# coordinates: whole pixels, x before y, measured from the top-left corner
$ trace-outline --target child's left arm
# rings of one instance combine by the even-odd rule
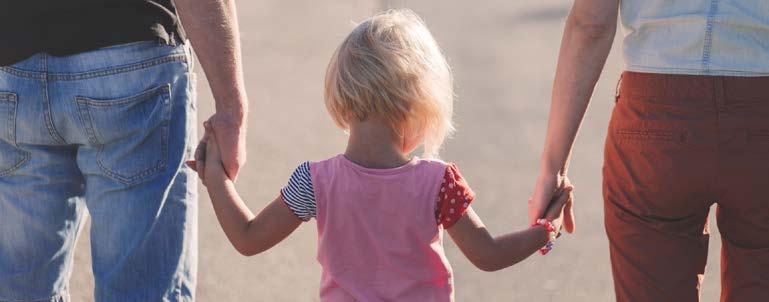
[[[495,237],[491,235],[479,217],[470,206],[464,215],[451,226],[447,231],[453,240],[468,259],[478,268],[485,271],[496,271],[513,265],[523,260],[543,247],[548,241],[548,231],[541,225]],[[567,201],[571,199],[572,186],[561,190],[561,194],[556,196],[557,200],[552,202],[546,214],[546,218],[550,220],[555,226],[556,230],[560,230],[563,218],[563,208]]]
[[[204,180],[218,220],[226,235],[237,251],[244,255],[249,256],[258,254],[269,249],[289,236],[302,222],[288,207],[280,195],[275,199],[256,216],[250,211],[238,194],[232,181],[227,176],[222,164],[220,152],[214,134],[209,132],[210,137],[206,147],[205,166],[206,176]]]

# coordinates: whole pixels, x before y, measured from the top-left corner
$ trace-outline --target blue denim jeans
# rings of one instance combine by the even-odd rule
[[[91,218],[91,248],[96,301],[192,301],[194,297],[197,263],[197,212],[196,179],[192,171],[183,164],[185,158],[191,157],[192,147],[196,141],[196,113],[190,48],[186,45],[172,46],[151,42],[136,42],[64,57],[38,54],[14,65],[0,68],[0,301],[68,301],[68,279],[72,270],[73,250],[88,211]]]

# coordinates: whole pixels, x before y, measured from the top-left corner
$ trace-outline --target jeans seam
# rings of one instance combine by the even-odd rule
[[[8,66],[0,66],[0,70],[1,70],[14,76],[25,78],[28,78],[40,80],[45,79],[45,74],[43,73],[37,72],[33,72],[21,70]]]
[[[67,74],[58,73],[48,74],[41,72],[23,70],[8,66],[1,66],[0,69],[1,70],[17,77],[29,78],[42,80],[46,79],[60,81],[71,81],[87,79],[97,77],[106,76],[140,70],[171,62],[187,62],[187,54],[174,54],[161,57],[159,57],[136,63],[133,63],[118,67],[102,70],[92,71],[79,73]]]
[[[11,144],[15,148],[19,147],[17,145],[15,132],[18,106],[17,99],[17,95],[14,93],[8,93],[1,96],[0,100],[8,101],[13,103],[13,109],[7,117],[8,127],[8,138]],[[26,163],[31,157],[30,153],[26,151],[17,149],[17,150],[23,154],[23,158],[17,163],[15,165],[4,170],[0,170],[0,177],[6,176],[12,173],[18,169]]]
[[[93,123],[88,110],[85,103],[80,99],[76,99],[76,102],[78,110],[78,117],[82,124],[86,135],[89,141],[93,145],[99,145],[98,139],[96,137],[93,129],[94,129]]]
[[[123,73],[145,69],[159,65],[172,62],[187,62],[186,55],[180,54],[175,55],[170,55],[145,61],[112,68],[105,70],[100,70],[80,73],[72,74],[51,74],[50,77],[52,80],[63,81],[70,81],[81,80],[98,77],[108,76]]]
[[[17,97],[15,93],[5,93],[0,96],[0,100],[11,102],[13,106],[13,111],[9,112],[8,121],[7,119],[8,124],[7,137],[11,141],[12,145],[16,146],[15,132],[16,124],[16,118],[18,107]]]
[[[100,107],[110,107],[112,106],[129,104],[135,102],[139,102],[144,99],[153,97],[159,95],[166,94],[170,94],[170,88],[168,84],[164,85],[158,86],[156,88],[147,90],[143,92],[136,95],[124,98],[106,102],[104,101],[100,101],[81,96],[76,97],[78,102],[81,102],[90,105]]]
[[[66,291],[63,293],[58,293],[51,296],[47,298],[28,300],[6,300],[0,299],[0,302],[51,302],[68,301],[64,299],[67,295]]]
[[[707,16],[707,20],[705,28],[705,34],[702,57],[701,66],[704,74],[710,74],[710,59],[712,47],[712,40],[714,24],[716,20],[716,16],[718,9],[718,0],[710,0],[710,9]]]
[[[27,162],[28,162],[31,157],[31,155],[27,152],[22,150],[18,150],[20,151],[24,154],[23,159],[19,161],[16,165],[5,170],[0,171],[0,177],[3,177],[8,175],[19,169],[21,167]]]
[[[48,90],[49,90],[48,81],[48,77],[44,76],[41,83],[42,88],[43,100],[43,112],[47,130],[48,130],[50,136],[56,144],[62,145],[66,143],[65,141],[56,129],[54,124],[50,108],[50,102]],[[47,55],[43,55],[42,58],[43,61],[42,64],[46,70],[45,75],[47,75]]]

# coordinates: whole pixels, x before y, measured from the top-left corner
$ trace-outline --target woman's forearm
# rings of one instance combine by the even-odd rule
[[[572,147],[584,115],[586,111],[595,85],[600,75],[611,48],[616,30],[616,8],[614,8],[613,18],[606,21],[595,22],[586,17],[577,3],[567,19],[562,40],[553,89],[545,145],[542,157],[542,174],[546,175],[565,174],[568,167],[568,162]],[[607,19],[606,15],[597,17]]]

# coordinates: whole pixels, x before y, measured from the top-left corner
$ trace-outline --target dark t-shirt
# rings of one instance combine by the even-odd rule
[[[149,40],[158,40],[171,45],[184,40],[184,33],[172,0],[0,0],[0,66],[9,65],[22,60],[38,52],[45,52],[57,56],[73,54],[108,46],[126,43]]]

